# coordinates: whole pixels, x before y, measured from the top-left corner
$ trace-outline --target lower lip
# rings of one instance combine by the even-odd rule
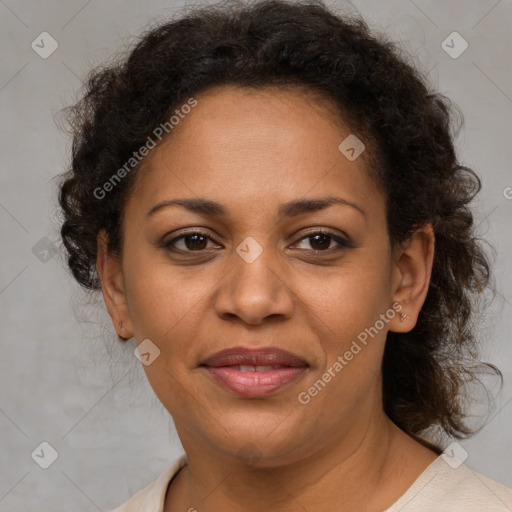
[[[281,369],[276,369],[258,372],[258,371],[243,372],[232,367],[213,367],[205,366],[209,373],[221,384],[226,388],[240,395],[248,397],[260,397],[268,395],[290,384],[298,379],[308,367],[285,367]]]

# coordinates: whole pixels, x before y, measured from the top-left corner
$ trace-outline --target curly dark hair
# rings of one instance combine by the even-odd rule
[[[186,9],[184,16],[149,27],[128,55],[122,54],[109,65],[92,70],[85,83],[86,91],[80,101],[64,110],[73,134],[72,161],[59,186],[59,201],[64,217],[61,234],[71,272],[80,285],[89,290],[102,289],[96,270],[97,233],[104,228],[109,236],[109,250],[120,255],[123,244],[122,223],[124,206],[137,176],[138,164],[103,197],[97,192],[171,114],[190,97],[217,85],[233,85],[247,88],[302,87],[327,97],[353,131],[363,136],[373,163],[367,168],[385,196],[389,239],[393,246],[407,240],[416,228],[432,224],[435,236],[435,254],[429,291],[414,329],[408,333],[388,333],[382,367],[384,408],[391,421],[416,439],[434,429],[459,439],[472,433],[465,421],[468,398],[463,386],[480,372],[502,373],[493,365],[479,362],[477,338],[473,318],[483,292],[491,288],[489,260],[475,232],[474,219],[468,205],[482,186],[474,171],[458,163],[453,143],[453,104],[441,94],[431,91],[426,79],[397,44],[371,32],[363,18],[336,14],[320,0],[266,0],[247,4],[228,2]]]

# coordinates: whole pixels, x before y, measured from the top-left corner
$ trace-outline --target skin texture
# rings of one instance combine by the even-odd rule
[[[97,267],[102,283],[105,303],[119,336],[136,338],[137,345],[148,337],[162,352],[145,370],[150,385],[173,418],[189,461],[167,489],[165,511],[196,509],[200,511],[268,510],[381,511],[396,501],[437,455],[398,429],[382,411],[380,368],[387,330],[406,332],[413,328],[428,290],[435,240],[430,226],[419,229],[404,246],[392,249],[388,239],[384,196],[368,177],[366,154],[350,162],[337,147],[352,131],[337,119],[329,102],[299,90],[249,90],[222,85],[197,96],[198,104],[179,124],[168,138],[147,156],[125,210],[123,258],[107,252],[105,232],[99,233]],[[205,358],[222,349],[237,346],[254,347],[273,346],[290,350],[310,365],[298,381],[272,395],[257,399],[240,397],[220,387],[199,365]],[[310,388],[365,329],[373,325],[397,301],[408,316],[403,322],[397,315],[306,405],[299,403],[297,394]],[[338,205],[288,218],[278,217],[278,206],[293,200],[336,196],[357,205],[365,214],[350,206]],[[161,200],[202,197],[218,202],[229,212],[224,218],[193,213],[180,206],[167,207],[148,217],[147,212]],[[248,264],[235,250],[250,235],[264,250],[256,260]],[[199,231],[213,239],[180,240],[175,243],[179,254],[158,245],[174,237]],[[353,248],[339,247],[334,239],[318,241],[309,237],[322,229],[349,240]],[[250,446],[258,454],[250,463],[238,455]]]

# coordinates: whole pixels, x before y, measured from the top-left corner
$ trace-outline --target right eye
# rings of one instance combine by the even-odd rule
[[[163,243],[162,247],[175,252],[200,252],[207,248],[207,242],[210,241],[217,242],[205,233],[198,231],[194,231],[183,234]],[[176,246],[181,242],[181,247]]]

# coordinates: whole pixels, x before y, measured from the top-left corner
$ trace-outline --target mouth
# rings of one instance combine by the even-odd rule
[[[292,353],[278,348],[268,347],[257,349],[249,349],[242,347],[236,347],[218,352],[207,358],[201,365],[214,380],[218,384],[224,389],[245,397],[262,397],[276,392],[298,380],[309,366],[304,360]]]

